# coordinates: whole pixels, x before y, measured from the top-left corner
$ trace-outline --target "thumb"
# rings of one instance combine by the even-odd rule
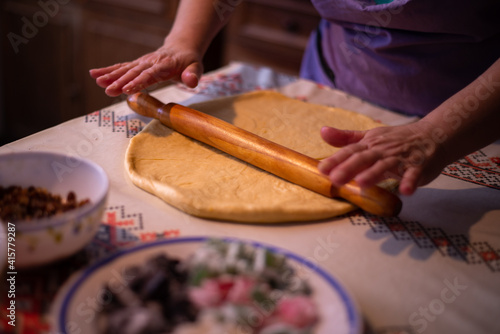
[[[195,62],[191,64],[182,72],[181,77],[181,81],[187,86],[191,88],[195,88],[198,84],[201,76],[203,72],[203,66],[200,62]]]
[[[365,133],[364,131],[343,130],[331,127],[323,126],[320,132],[322,139],[329,144],[336,147],[341,147],[358,142],[364,137]]]

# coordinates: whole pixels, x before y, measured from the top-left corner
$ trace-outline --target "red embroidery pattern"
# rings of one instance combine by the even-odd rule
[[[179,229],[175,228],[157,232],[149,232],[143,231],[143,222],[141,213],[126,213],[124,205],[107,208],[104,214],[104,219],[98,232],[92,243],[87,250],[92,253],[94,258],[99,258],[138,241],[152,241],[164,238],[179,237],[181,234]]]
[[[448,166],[443,170],[442,174],[468,182],[477,184],[494,189],[500,190],[500,157],[489,157],[481,151],[476,152],[467,156]]]
[[[110,128],[112,132],[123,133],[125,134],[127,138],[131,138],[141,131],[147,123],[146,121],[142,120],[140,115],[135,114],[130,114],[123,116],[116,115],[113,109],[102,109],[102,110],[93,112],[85,116],[84,121],[87,123],[98,123],[98,127]]]
[[[481,264],[486,266],[493,272],[500,272],[500,249],[494,249],[488,242],[470,242],[465,235],[449,235],[440,228],[428,228],[416,221],[404,221],[397,217],[384,218],[367,214],[363,212],[357,212],[346,216],[353,225],[369,225],[374,233],[391,233],[396,240],[413,241],[417,247],[425,249],[434,249],[440,252],[442,256],[447,256],[460,259],[469,264]]]
[[[176,228],[165,230],[161,232],[145,232],[141,213],[127,213],[124,205],[107,208],[104,214],[102,223],[94,240],[83,250],[67,259],[25,272],[20,271],[16,278],[16,326],[12,327],[6,322],[10,319],[3,314],[6,309],[6,294],[0,296],[0,333],[12,334],[16,333],[29,334],[47,333],[50,329],[45,317],[50,312],[50,304],[58,290],[71,274],[86,266],[94,261],[134,242],[141,241],[150,241],[163,238],[171,238],[181,236],[180,230]]]

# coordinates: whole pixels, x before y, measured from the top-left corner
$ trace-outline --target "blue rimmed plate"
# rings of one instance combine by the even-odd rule
[[[163,253],[175,258],[186,259],[209,238],[205,237],[188,237],[184,238],[166,239],[143,244],[116,253],[95,263],[82,271],[72,276],[65,284],[59,292],[54,303],[51,314],[51,320],[54,333],[96,333],[95,324],[97,314],[107,301],[106,292],[103,288],[106,284],[114,289],[127,284],[127,278],[124,274],[126,268],[135,265],[141,265],[149,258],[158,254]],[[347,291],[337,279],[319,267],[298,255],[285,250],[258,242],[229,238],[219,238],[227,242],[242,242],[257,248],[264,248],[272,252],[282,254],[287,257],[287,261],[295,270],[299,277],[308,281],[313,290],[313,298],[318,308],[320,315],[320,322],[316,328],[315,334],[358,334],[362,332],[361,318],[358,312],[355,302]]]

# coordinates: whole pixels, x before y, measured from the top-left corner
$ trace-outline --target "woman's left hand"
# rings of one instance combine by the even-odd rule
[[[329,127],[323,127],[321,131],[322,138],[331,145],[342,148],[333,155],[321,161],[318,167],[321,172],[328,175],[334,186],[341,186],[353,179],[362,187],[370,187],[387,178],[395,178],[400,180],[399,190],[402,195],[412,195],[417,187],[425,184],[436,178],[447,163],[440,160],[437,152],[440,146],[431,140],[424,126],[418,122],[407,125],[391,127],[380,127],[365,131],[353,131],[341,130]]]

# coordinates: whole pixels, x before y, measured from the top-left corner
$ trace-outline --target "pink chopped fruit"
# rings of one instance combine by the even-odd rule
[[[318,319],[317,311],[315,305],[311,299],[305,296],[295,296],[293,297],[285,298],[279,301],[277,308],[277,314],[280,319],[284,322],[292,325],[297,328],[302,328],[313,325]]]

